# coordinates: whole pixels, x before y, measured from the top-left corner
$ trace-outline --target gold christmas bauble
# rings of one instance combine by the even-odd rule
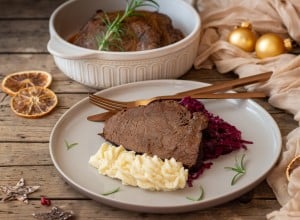
[[[276,56],[286,52],[292,49],[292,43],[290,39],[284,39],[277,35],[278,34],[271,33],[267,33],[258,38],[255,48],[257,58],[263,58]]]
[[[228,38],[228,42],[242,49],[247,52],[251,52],[254,51],[255,47],[256,40],[256,36],[252,30],[252,27],[250,23],[248,22],[244,22],[240,25],[242,26],[237,27],[229,34]]]

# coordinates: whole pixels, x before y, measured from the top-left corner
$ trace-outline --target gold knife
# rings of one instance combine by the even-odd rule
[[[103,122],[118,112],[108,111],[106,112],[105,112],[97,114],[91,115],[87,117],[87,120],[95,122]]]

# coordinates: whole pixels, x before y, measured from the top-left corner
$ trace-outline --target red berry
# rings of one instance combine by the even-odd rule
[[[50,206],[51,204],[51,200],[46,198],[47,197],[42,196],[40,202],[41,200],[41,204],[46,206]]]

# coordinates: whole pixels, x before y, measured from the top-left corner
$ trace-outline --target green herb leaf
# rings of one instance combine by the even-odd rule
[[[239,160],[236,156],[235,161],[235,166],[233,167],[225,167],[225,169],[229,169],[235,172],[237,173],[233,176],[233,177],[231,181],[231,185],[233,185],[237,182],[239,178],[243,176],[246,172],[245,166],[244,165],[244,161],[245,155],[244,153],[240,159]]]
[[[109,17],[105,14],[105,19],[103,19],[103,21],[106,26],[106,32],[100,37],[96,36],[96,40],[98,41],[98,49],[100,50],[107,51],[111,45],[112,45],[116,46],[116,42],[121,41],[121,36],[124,32],[122,28],[122,23],[126,18],[131,16],[134,15],[136,9],[143,6],[148,6],[152,7],[159,8],[159,7],[158,3],[153,0],[131,0],[128,4],[127,2],[126,8],[123,15],[118,14],[114,20],[110,21]]]
[[[189,200],[194,201],[201,201],[204,197],[204,191],[202,187],[203,186],[198,187],[200,188],[200,193],[198,197],[194,198],[187,196],[189,197],[185,197]]]
[[[120,187],[117,187],[117,188],[111,191],[104,193],[100,194],[105,196],[113,194],[119,191],[120,189]]]
[[[79,144],[77,143],[71,143],[71,144],[67,142],[69,141],[65,140],[64,141],[66,148],[67,146],[67,150],[68,150],[77,145]]]

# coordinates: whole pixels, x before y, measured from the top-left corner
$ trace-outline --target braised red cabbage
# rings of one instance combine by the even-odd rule
[[[195,170],[189,171],[189,177],[187,182],[189,186],[192,186],[192,181],[197,178],[203,173],[205,169],[209,169],[213,163],[206,161],[220,157],[219,156],[227,154],[231,152],[242,148],[247,150],[246,144],[252,144],[252,142],[248,141],[242,139],[242,133],[236,127],[225,121],[221,118],[213,114],[206,110],[204,104],[197,100],[189,97],[184,97],[180,102],[180,104],[184,105],[191,113],[196,112],[201,112],[205,114],[208,118],[208,126],[203,132],[202,140],[203,156],[202,164]]]

